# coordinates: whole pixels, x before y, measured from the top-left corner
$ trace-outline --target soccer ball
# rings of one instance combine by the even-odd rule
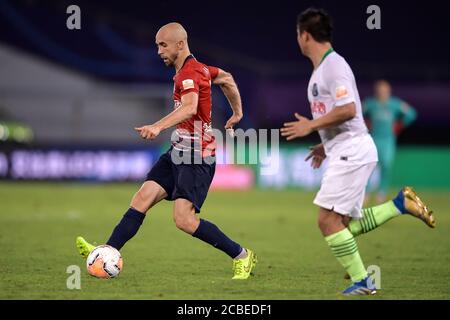
[[[90,253],[87,259],[87,270],[89,274],[95,277],[100,278],[107,279],[117,277],[121,271],[123,266],[123,261],[121,255],[118,250],[111,246],[107,245],[100,245],[93,249]]]

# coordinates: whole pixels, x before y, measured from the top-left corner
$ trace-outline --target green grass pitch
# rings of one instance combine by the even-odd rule
[[[150,211],[139,232],[123,249],[124,268],[118,279],[102,280],[88,276],[84,261],[76,252],[74,242],[76,235],[83,235],[88,241],[105,242],[126,209],[139,184],[94,185],[59,183],[0,183],[0,299],[345,299],[337,293],[350,285],[344,278],[344,272],[332,255],[317,227],[316,221],[317,209],[312,203],[314,193],[297,190],[276,191],[272,190],[240,192],[210,192],[200,217],[211,220],[233,239],[255,250],[260,259],[253,278],[246,281],[232,281],[231,261],[225,254],[178,230],[172,220],[172,203],[164,201]],[[359,249],[366,266],[377,265],[381,268],[381,290],[377,296],[358,299],[450,299],[450,191],[418,190],[419,194],[435,212],[438,226],[434,231],[420,221],[408,216],[399,217],[366,235],[358,238]],[[81,266],[81,290],[68,290],[66,268],[71,265]]]

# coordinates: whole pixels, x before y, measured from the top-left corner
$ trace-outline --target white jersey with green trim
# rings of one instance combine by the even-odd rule
[[[318,130],[327,155],[330,153],[335,145],[350,140],[355,137],[367,134],[368,130],[363,119],[361,103],[354,75],[350,67],[343,57],[331,50],[324,56],[321,63],[313,72],[308,85],[308,99],[310,103],[312,115],[314,119],[320,118],[333,110],[333,109],[353,102],[356,107],[356,115],[354,118],[334,127]]]

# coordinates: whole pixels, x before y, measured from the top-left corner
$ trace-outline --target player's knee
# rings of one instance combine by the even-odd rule
[[[134,195],[132,200],[131,201],[131,206],[137,210],[141,212],[146,213],[155,203],[157,198],[157,194],[156,192],[152,192],[152,190],[147,190],[144,188],[140,188]]]
[[[183,231],[188,232],[189,229],[190,231],[190,224],[189,219],[181,215],[174,215],[174,221],[177,228]]]
[[[133,197],[130,206],[143,213],[146,213],[151,206],[152,199],[148,197],[146,197],[141,188]]]
[[[326,225],[326,219],[321,216],[319,216],[317,220],[317,224],[319,229],[322,231],[325,229]]]
[[[190,211],[188,214],[187,212],[175,211],[173,217],[176,227],[181,230],[187,233],[192,234],[196,229],[198,224],[195,218],[191,216]]]
[[[331,214],[320,214],[317,221],[319,229],[323,232],[324,232],[330,228],[333,225],[334,221],[334,220]]]

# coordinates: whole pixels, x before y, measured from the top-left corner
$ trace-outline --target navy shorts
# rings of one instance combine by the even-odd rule
[[[162,154],[158,160],[147,175],[146,181],[154,181],[160,185],[165,190],[168,195],[165,199],[171,201],[180,198],[188,200],[193,204],[196,213],[199,213],[202,206],[205,200],[215,172],[215,161],[202,162],[201,164],[174,164],[171,157],[172,147],[166,153]]]

